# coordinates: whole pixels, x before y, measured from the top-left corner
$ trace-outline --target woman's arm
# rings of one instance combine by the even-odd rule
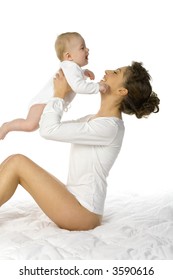
[[[41,117],[40,124],[40,135],[46,139],[64,142],[80,144],[89,145],[110,145],[116,136],[118,129],[118,125],[111,119],[95,119],[89,122],[85,121],[68,121],[62,122],[61,120],[63,113],[63,106],[64,102],[63,99],[58,98],[54,98],[47,104],[45,108]]]
[[[61,120],[63,113],[64,100],[63,99],[68,93],[71,90],[61,70],[54,80],[54,98],[51,99],[46,106],[41,117],[40,124],[40,135],[45,138],[51,140],[73,143],[89,145],[107,145],[111,144],[113,140],[116,136],[118,130],[118,126],[113,119],[95,119],[89,122],[85,120],[81,121],[69,121],[62,122]]]

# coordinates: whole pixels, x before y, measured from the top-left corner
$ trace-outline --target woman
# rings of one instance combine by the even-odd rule
[[[47,139],[72,143],[70,159],[69,175],[67,185],[65,185],[33,162],[28,158],[22,155],[13,155],[9,157],[1,164],[0,175],[0,205],[8,201],[20,183],[32,196],[42,209],[59,227],[70,230],[89,230],[101,224],[106,194],[106,179],[111,168],[121,148],[124,132],[124,126],[121,113],[134,114],[139,118],[149,115],[150,113],[159,111],[159,100],[156,94],[152,90],[150,83],[150,76],[141,63],[133,62],[131,66],[123,67],[116,70],[106,71],[102,82],[109,86],[109,90],[105,93],[101,93],[101,105],[99,111],[94,115],[90,115],[75,121],[67,122],[61,122],[63,111],[64,99],[71,90],[61,70],[54,80],[54,97],[49,101],[44,110],[40,122],[40,134]]]

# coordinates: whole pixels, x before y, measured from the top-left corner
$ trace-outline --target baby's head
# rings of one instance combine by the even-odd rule
[[[63,33],[58,36],[55,42],[55,48],[57,56],[58,57],[60,61],[68,60],[69,61],[73,61],[79,65],[80,67],[84,66],[88,64],[88,58],[89,50],[90,49],[86,48],[85,42],[83,38],[79,33],[75,32],[66,32],[68,33]]]

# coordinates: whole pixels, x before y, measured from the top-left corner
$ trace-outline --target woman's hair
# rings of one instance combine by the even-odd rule
[[[79,33],[75,32],[65,32],[67,33],[63,33],[58,36],[55,42],[55,49],[57,56],[61,62],[62,60],[63,62],[63,55],[67,50],[69,46],[69,45],[74,38],[77,38],[82,37]]]
[[[132,62],[132,65],[127,67],[127,68],[124,75],[124,81],[123,85],[128,91],[128,93],[123,100],[120,107],[121,111],[127,114],[135,114],[137,118],[140,118],[148,116],[149,114],[153,112],[155,113],[159,112],[159,105],[160,101],[156,93],[152,91],[152,88],[150,83],[151,77],[148,72],[142,65],[142,63],[134,62]]]

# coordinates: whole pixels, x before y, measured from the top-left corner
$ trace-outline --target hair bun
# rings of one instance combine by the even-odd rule
[[[159,112],[159,109],[160,99],[158,98],[156,93],[152,91],[148,99],[143,103],[142,104],[140,108],[135,112],[137,118],[142,118],[143,116],[145,117],[149,115],[151,113],[155,113]]]

